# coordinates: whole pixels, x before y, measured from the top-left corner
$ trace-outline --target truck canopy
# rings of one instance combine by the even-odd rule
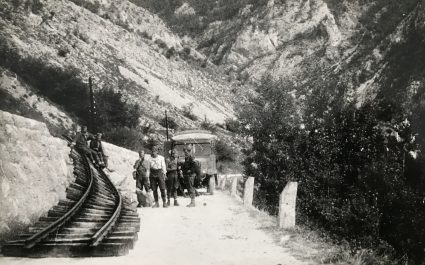
[[[210,132],[205,130],[186,130],[188,131],[183,131],[178,133],[172,137],[172,140],[176,142],[187,143],[196,143],[209,142],[218,138]]]

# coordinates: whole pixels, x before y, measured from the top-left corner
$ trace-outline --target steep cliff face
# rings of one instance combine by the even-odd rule
[[[260,80],[262,76],[269,74],[276,78],[289,76],[300,68],[304,59],[310,56],[324,57],[320,59],[333,61],[338,60],[341,56],[339,48],[344,45],[349,45],[349,40],[352,36],[355,24],[356,16],[347,13],[345,18],[340,18],[337,25],[336,18],[324,1],[319,0],[268,1],[267,5],[256,9],[251,5],[247,5],[239,12],[238,19],[214,23],[207,28],[204,34],[200,39],[201,48],[210,42],[214,44],[201,49],[212,56],[213,60],[228,67],[230,72],[234,72],[242,79]],[[234,38],[223,42],[219,41],[213,43],[212,39],[217,39],[223,28],[232,31],[236,31]],[[361,8],[353,4],[353,8]]]

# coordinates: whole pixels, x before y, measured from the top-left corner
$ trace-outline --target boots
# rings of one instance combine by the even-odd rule
[[[170,206],[170,199],[168,199],[167,204],[167,206]]]
[[[195,200],[196,199],[192,198],[190,204],[187,205],[187,207],[195,207]]]
[[[153,204],[152,208],[159,208],[159,204],[157,200],[154,205]]]
[[[175,198],[174,202],[174,206],[179,206],[179,204]]]
[[[165,200],[163,202],[163,208],[168,208],[169,202],[169,200],[167,204]]]

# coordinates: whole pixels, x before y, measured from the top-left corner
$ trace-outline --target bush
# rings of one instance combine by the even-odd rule
[[[167,125],[168,122],[168,128],[171,129],[177,130],[178,129],[178,125],[175,120],[174,118],[170,117],[169,116],[166,123],[166,121],[165,116],[164,118],[160,120],[159,124],[165,128]]]
[[[193,103],[190,103],[188,104],[184,106],[183,105],[182,111],[184,116],[194,121],[197,121],[198,119],[198,118],[193,112]]]
[[[138,126],[141,111],[139,105],[135,104],[131,104],[124,101],[120,92],[115,92],[112,88],[108,88],[95,92],[96,106],[95,129],[102,131],[106,131],[115,128],[120,128],[124,127],[133,128]]]
[[[122,127],[116,127],[118,128],[113,128],[104,132],[104,140],[117,145],[134,151],[138,151],[142,149],[144,147],[143,140],[143,135],[141,132],[134,128]]]
[[[244,162],[246,174],[256,177],[255,205],[266,208],[273,214],[277,214],[278,200],[280,192],[288,181],[294,180],[300,182],[297,202],[298,222],[312,224],[325,229],[335,235],[349,240],[354,247],[377,247],[383,240],[395,248],[399,255],[407,254],[412,261],[424,260],[425,234],[425,209],[423,205],[425,178],[424,157],[413,159],[408,153],[416,151],[418,147],[414,140],[414,135],[404,113],[397,106],[382,99],[374,103],[367,104],[359,109],[353,106],[342,107],[335,102],[326,103],[327,97],[317,100],[309,99],[308,109],[309,119],[302,119],[293,114],[299,110],[298,105],[292,94],[293,88],[286,83],[265,80],[256,97],[251,98],[238,115],[247,135],[253,137],[253,145]],[[388,112],[388,103],[392,111]]]
[[[212,123],[205,119],[205,120],[201,122],[201,128],[209,131],[213,133],[214,133],[218,130],[217,129],[216,125]]]
[[[225,129],[231,132],[236,133],[239,131],[239,127],[240,125],[238,120],[237,119],[233,119],[229,118],[225,120]]]
[[[70,51],[69,50],[68,48],[64,47],[63,47],[59,49],[57,55],[58,53],[58,56],[62,57],[66,57]]]
[[[235,162],[236,160],[237,155],[236,151],[233,150],[231,146],[230,146],[224,141],[220,139],[221,140],[216,141],[216,143],[214,147],[217,160],[221,162],[227,161],[228,162]]]
[[[101,5],[100,1],[96,0],[94,1],[76,0],[70,0],[73,2],[77,5],[78,5],[86,9],[95,14],[99,14],[99,13],[101,6]]]
[[[159,39],[155,39],[154,43],[155,43],[157,44],[159,48],[164,49],[168,49],[168,46],[167,45],[163,40]]]
[[[33,0],[32,2],[31,9],[32,13],[36,14],[40,14],[42,9],[43,9],[43,5],[40,0]]]
[[[139,31],[136,32],[143,38],[147,39],[152,40],[152,34],[151,36],[148,32],[144,31],[141,32]]]
[[[167,49],[167,51],[165,55],[166,58],[169,59],[173,56],[175,55],[176,51],[174,47],[170,47],[172,48]]]

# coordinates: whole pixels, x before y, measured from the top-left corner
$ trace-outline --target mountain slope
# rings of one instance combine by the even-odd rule
[[[18,1],[14,3],[1,3],[0,10],[2,14],[0,19],[2,54],[10,61],[16,58],[33,58],[41,60],[47,65],[65,70],[75,68],[79,70],[78,78],[86,81],[90,75],[94,77],[95,89],[110,87],[123,93],[126,99],[131,102],[140,104],[147,121],[154,122],[163,116],[164,110],[168,110],[178,121],[179,125],[183,127],[197,126],[182,114],[182,108],[192,104],[194,113],[199,117],[205,117],[214,122],[222,122],[227,118],[233,116],[232,101],[232,84],[221,78],[218,70],[213,66],[203,64],[203,57],[186,45],[163,24],[159,18],[145,10],[128,2],[102,1],[102,6],[95,0],[92,5],[87,5],[88,1],[81,7],[79,1],[42,1],[38,6],[28,1]],[[11,65],[5,65],[7,69]]]

